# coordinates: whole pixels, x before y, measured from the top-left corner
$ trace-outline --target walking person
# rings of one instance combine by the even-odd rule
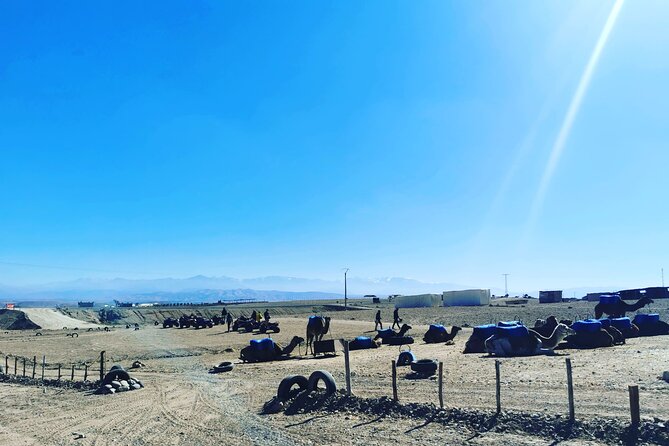
[[[231,325],[233,321],[233,317],[231,313],[229,312],[228,311],[226,318],[227,327],[227,331],[230,332],[231,328]]]
[[[395,326],[396,324],[398,329],[401,328],[400,324],[402,321],[402,320],[399,316],[398,308],[397,307],[394,309],[393,318],[393,324],[391,328],[395,329]]]
[[[270,314],[267,308],[264,313],[264,318],[265,322],[269,322],[270,320]]]
[[[375,317],[375,330],[379,329],[376,327],[380,327],[380,329],[383,329],[383,326],[381,320],[381,310],[378,310]]]

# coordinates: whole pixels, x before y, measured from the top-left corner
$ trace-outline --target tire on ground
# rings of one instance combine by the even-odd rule
[[[412,362],[415,361],[415,357],[412,352],[408,351],[404,351],[399,354],[399,356],[397,362],[397,366],[404,366],[411,365]]]
[[[216,366],[213,367],[214,372],[217,373],[228,372],[233,370],[234,366],[235,365],[231,362],[227,361],[223,362],[222,362]]]
[[[307,390],[309,382],[307,378],[301,375],[291,375],[283,379],[280,383],[277,392],[277,397],[282,400],[289,398],[292,389],[294,385],[298,386],[300,390]]]
[[[328,372],[324,370],[317,370],[311,374],[308,380],[308,385],[307,390],[312,391],[317,390],[318,382],[321,381],[325,384],[326,388],[326,394],[329,395],[336,392],[336,384],[332,375]]]
[[[411,363],[411,370],[418,373],[431,375],[435,373],[437,369],[438,365],[436,360],[428,359],[422,359]]]

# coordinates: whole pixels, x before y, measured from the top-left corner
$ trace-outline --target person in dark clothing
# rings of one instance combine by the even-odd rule
[[[395,329],[396,324],[398,329],[401,328],[400,324],[402,321],[402,320],[399,316],[398,308],[397,307],[394,309],[393,318],[393,324],[391,328]]]
[[[222,316],[225,317],[226,317],[228,313],[226,308],[224,307],[221,312]]]
[[[233,321],[233,317],[231,313],[228,312],[226,318],[227,328],[227,330],[229,333],[231,329],[231,325]]]
[[[377,330],[377,327],[380,327],[380,329],[383,329],[383,326],[381,320],[381,310],[378,310],[375,317],[375,330]]]
[[[264,313],[264,318],[265,322],[269,322],[270,318],[270,314],[267,308]]]
[[[257,314],[256,310],[253,310],[252,314],[251,315],[251,319],[255,322],[257,319]]]

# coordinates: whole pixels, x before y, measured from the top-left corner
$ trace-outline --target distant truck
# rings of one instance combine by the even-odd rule
[[[92,301],[79,301],[78,303],[78,307],[83,308],[89,308],[94,307],[94,302]]]

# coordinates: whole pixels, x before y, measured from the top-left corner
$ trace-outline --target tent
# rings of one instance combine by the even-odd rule
[[[443,306],[478,306],[489,305],[490,301],[490,289],[469,289],[471,290],[449,291],[443,292]]]
[[[423,294],[419,295],[398,296],[394,300],[396,308],[411,308],[430,307],[439,306],[441,303],[441,296],[438,294]]]

